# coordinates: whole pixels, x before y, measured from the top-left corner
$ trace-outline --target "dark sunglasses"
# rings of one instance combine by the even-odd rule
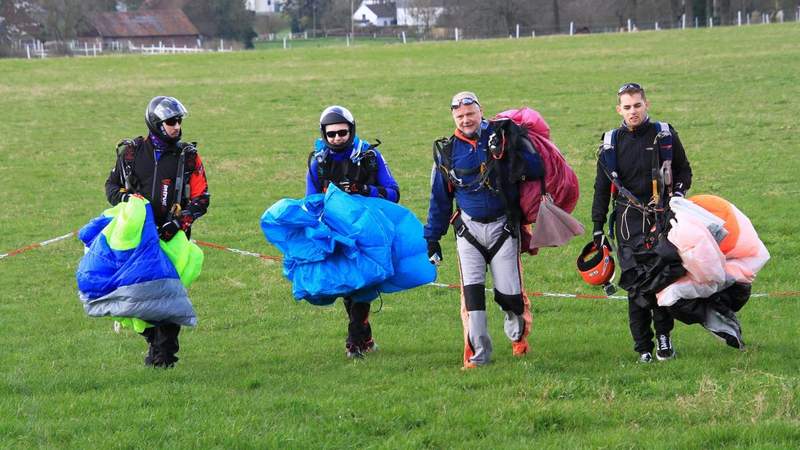
[[[463,105],[469,105],[476,104],[480,106],[479,102],[475,99],[471,97],[465,97],[465,98],[455,101],[454,100],[451,104],[451,110],[452,110],[456,109]]]
[[[627,91],[643,91],[643,89],[640,84],[636,83],[626,83],[621,86],[618,91],[618,96],[621,95]]]
[[[182,117],[173,117],[163,121],[163,123],[169,126],[174,126],[178,124],[182,123]]]
[[[348,130],[350,129],[341,129],[343,130],[331,131],[327,131],[325,134],[327,137],[332,139],[336,137],[337,135],[340,137],[344,137],[348,135],[350,131]]]

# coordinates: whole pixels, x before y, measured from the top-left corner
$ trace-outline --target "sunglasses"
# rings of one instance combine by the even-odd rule
[[[621,86],[618,91],[618,96],[621,95],[627,91],[644,91],[640,84],[636,83],[626,83]]]
[[[349,133],[349,129],[341,129],[343,130],[331,131],[327,131],[325,134],[327,137],[332,139],[336,137],[336,136],[343,137],[347,136]]]
[[[182,123],[182,117],[175,117],[164,120],[163,123],[169,126],[174,126],[178,124]]]
[[[458,108],[463,105],[468,105],[477,104],[479,107],[480,105],[476,98],[468,97],[466,97],[459,100],[454,100],[451,104],[451,110],[457,109]]]

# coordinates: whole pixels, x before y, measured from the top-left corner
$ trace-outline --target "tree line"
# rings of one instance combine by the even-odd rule
[[[415,31],[426,33],[436,28],[459,28],[465,37],[494,37],[513,34],[519,24],[526,34],[532,30],[544,34],[567,32],[570,23],[574,23],[577,31],[624,27],[629,19],[635,24],[651,25],[657,21],[665,28],[676,26],[683,14],[690,25],[696,17],[702,25],[710,18],[721,25],[735,23],[738,11],[747,14],[782,10],[791,17],[798,8],[800,0],[405,0],[402,5],[413,8],[421,25]],[[116,11],[121,5],[131,11],[141,8],[181,8],[204,36],[237,40],[251,48],[256,29],[262,34],[279,32],[289,25],[293,32],[309,31],[311,35],[330,30],[348,31],[352,25],[352,12],[361,4],[360,0],[284,0],[282,15],[257,17],[245,8],[245,0],[32,0],[26,1],[0,0],[0,48],[22,29],[29,35],[43,41],[68,41],[91,29],[91,17],[94,13]],[[433,8],[443,8],[443,14],[432,14]]]

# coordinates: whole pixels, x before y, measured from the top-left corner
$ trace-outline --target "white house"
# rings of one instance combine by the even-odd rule
[[[248,10],[253,11],[257,14],[270,14],[275,13],[280,11],[281,2],[278,0],[245,0],[245,8]]]
[[[431,27],[435,25],[439,17],[445,10],[444,0],[397,0],[396,9],[397,24],[401,26]]]
[[[397,10],[395,2],[381,1],[374,1],[364,1],[354,13],[353,18],[355,22],[361,26],[366,26],[371,25],[380,27],[397,25]]]

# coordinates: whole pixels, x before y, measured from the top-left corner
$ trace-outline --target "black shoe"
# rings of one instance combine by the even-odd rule
[[[364,358],[364,353],[360,347],[354,344],[348,343],[346,345],[346,355],[348,359],[360,359]]]
[[[652,356],[651,352],[642,352],[639,357],[638,361],[639,363],[648,364],[652,362]]]
[[[667,335],[658,335],[657,338],[658,345],[657,346],[656,356],[657,360],[662,361],[668,360],[674,358],[676,354],[673,348],[670,337]]]

